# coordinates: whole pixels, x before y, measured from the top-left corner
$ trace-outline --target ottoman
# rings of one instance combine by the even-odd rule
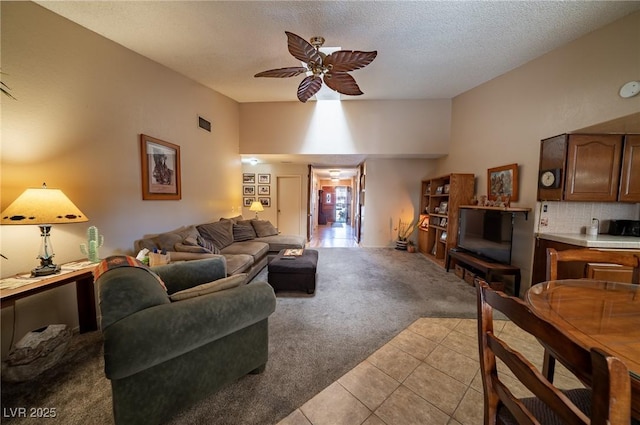
[[[280,251],[277,255],[268,265],[268,283],[276,290],[305,290],[309,294],[314,293],[316,285],[316,272],[318,257],[318,251],[308,249],[304,249],[303,254],[299,256],[284,256],[285,250]]]

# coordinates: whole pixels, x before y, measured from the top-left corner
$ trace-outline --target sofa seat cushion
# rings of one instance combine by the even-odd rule
[[[269,244],[269,252],[278,252],[284,249],[295,248],[304,248],[305,246],[306,240],[304,236],[296,235],[284,235],[280,234],[280,235],[269,236],[257,238],[251,242],[263,242]]]
[[[252,240],[250,241],[234,242],[232,245],[228,246],[221,250],[222,255],[230,254],[228,255],[247,254],[253,257],[254,262],[258,261],[262,258],[266,256],[269,250],[269,245],[263,242]]]
[[[240,273],[244,273],[249,271],[254,263],[253,256],[246,254],[227,254],[223,256],[226,258],[227,274],[228,276]]]

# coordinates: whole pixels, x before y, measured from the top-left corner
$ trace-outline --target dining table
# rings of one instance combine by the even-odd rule
[[[543,282],[533,286],[527,291],[525,300],[536,315],[551,323],[586,349],[597,347],[618,358],[625,363],[629,371],[631,384],[631,392],[632,416],[640,421],[640,285],[588,279],[567,279]],[[591,377],[568,364],[566,359],[552,352],[555,358],[575,373],[580,380],[588,385]]]

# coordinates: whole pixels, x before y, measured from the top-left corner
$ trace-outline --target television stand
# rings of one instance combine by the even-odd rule
[[[515,296],[519,296],[521,277],[520,269],[510,265],[494,262],[480,258],[464,251],[454,248],[449,251],[446,263],[446,271],[449,272],[452,258],[456,263],[460,263],[468,266],[476,270],[481,277],[490,282],[494,275],[510,275],[514,276],[514,292]]]

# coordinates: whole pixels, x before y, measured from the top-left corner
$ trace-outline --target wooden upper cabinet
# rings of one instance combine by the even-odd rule
[[[620,186],[619,201],[628,202],[640,202],[640,134],[630,134],[625,136]]]
[[[564,199],[568,201],[608,201],[612,202],[617,200],[620,179],[621,157],[623,142],[623,135],[575,134],[569,135],[567,157],[565,192]]]

